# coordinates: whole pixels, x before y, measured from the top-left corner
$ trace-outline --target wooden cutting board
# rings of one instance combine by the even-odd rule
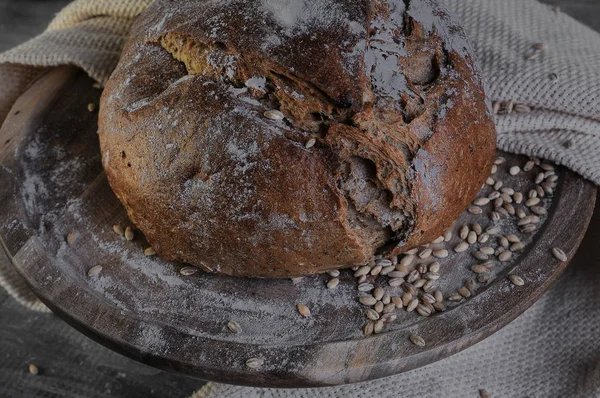
[[[325,288],[329,277],[320,275],[294,280],[243,279],[198,272],[190,277],[179,274],[182,265],[143,255],[147,244],[139,232],[131,243],[113,232],[112,225],[129,226],[125,211],[112,192],[101,167],[97,135],[97,113],[88,111],[88,103],[97,105],[101,93],[84,73],[72,67],[60,67],[46,73],[23,94],[13,107],[0,132],[0,237],[15,266],[42,300],[63,319],[98,342],[146,364],[208,380],[253,386],[286,387],[326,386],[363,381],[388,376],[426,365],[462,350],[499,330],[532,305],[568,265],[552,256],[551,249],[559,246],[571,259],[581,241],[593,211],[596,187],[571,172],[557,167],[558,185],[553,196],[544,198],[541,204],[550,210],[533,234],[520,234],[512,218],[495,222],[506,233],[518,233],[526,246],[510,260],[494,267],[488,283],[476,283],[471,297],[457,303],[445,302],[448,310],[425,318],[398,308],[396,321],[387,324],[381,334],[364,337],[361,330],[365,323],[365,307],[358,303],[357,283],[350,270],[342,271],[337,289]],[[491,204],[481,215],[463,214],[457,222],[454,235],[446,245],[452,255],[441,261],[439,288],[447,298],[475,274],[471,273],[472,250],[455,254],[451,249],[461,240],[456,231],[459,226],[476,222],[485,228],[495,224],[487,216]],[[507,164],[524,164],[528,158],[501,153],[507,159],[495,176],[517,190],[529,190],[539,169],[509,177]],[[312,316],[304,319],[295,308],[299,302],[311,308]],[[517,287],[508,280],[508,274],[520,275],[526,285]],[[418,334],[427,342],[423,348],[410,342],[409,335]],[[231,333],[226,324],[232,319],[241,326],[241,333]],[[247,367],[247,360],[256,358],[263,362],[259,368]],[[373,283],[386,286],[386,277],[371,277]],[[100,274],[88,277],[90,268],[102,266]],[[75,240],[69,245],[65,239],[70,232]],[[498,246],[496,235],[486,244]],[[484,187],[482,193],[487,195],[492,187]],[[399,289],[386,287],[393,295]]]

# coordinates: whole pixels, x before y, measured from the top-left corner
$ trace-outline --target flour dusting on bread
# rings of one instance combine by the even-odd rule
[[[158,1],[138,18],[114,75],[104,91],[100,122],[102,152],[114,154],[104,164],[110,183],[134,223],[143,231],[160,256],[197,265],[208,270],[236,275],[287,277],[365,264],[376,254],[393,255],[432,239],[445,230],[473,197],[488,173],[495,145],[494,131],[479,76],[474,67],[463,33],[437,3],[429,0],[299,0]]]

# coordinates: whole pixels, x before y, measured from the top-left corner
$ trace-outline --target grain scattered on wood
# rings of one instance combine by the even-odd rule
[[[374,285],[370,283],[363,283],[358,285],[358,291],[363,292],[368,292],[374,289]]]
[[[90,277],[99,275],[102,272],[103,268],[100,264],[89,269],[87,275],[90,276]]]
[[[413,254],[407,254],[400,260],[399,265],[400,266],[409,266],[415,259],[415,255]]]
[[[535,198],[531,198],[529,199],[525,202],[525,206],[530,207],[538,205],[540,202],[541,201],[540,198],[536,197]]]
[[[360,266],[354,273],[354,277],[359,277],[365,275],[366,275],[371,271],[371,267],[369,266]]]
[[[29,365],[28,369],[30,374],[35,375],[37,375],[39,372],[39,368],[34,364],[29,364]]]
[[[385,276],[385,275],[389,275],[390,273],[395,271],[395,267],[394,265],[390,265],[392,266],[383,267],[380,273],[380,275]]]
[[[242,332],[242,328],[241,327],[236,321],[232,320],[230,320],[227,324],[228,329],[233,333],[235,333],[237,334]]]
[[[369,295],[367,296],[363,296],[359,298],[359,302],[364,305],[370,306],[374,306],[377,302],[377,301],[373,296]]]
[[[435,297],[431,294],[427,293],[421,295],[421,298],[423,302],[431,304],[435,303],[437,301]]]
[[[381,318],[380,320],[376,321],[374,325],[373,332],[376,334],[378,334],[382,332],[384,327],[384,322]]]
[[[452,231],[450,230],[446,230],[443,235],[444,239],[444,242],[449,242],[451,239],[453,235]]]
[[[378,312],[373,309],[369,308],[366,312],[365,314],[368,319],[374,321],[375,321],[379,320],[380,316]]]
[[[124,235],[125,235],[126,240],[131,241],[133,240],[135,236],[132,227],[128,226],[129,227],[126,227]]]
[[[513,252],[519,251],[523,250],[525,246],[524,245],[522,242],[515,242],[517,243],[513,243],[509,248],[510,251]]]
[[[499,254],[498,258],[501,262],[505,262],[510,260],[512,257],[513,253],[510,251],[505,251]]]
[[[449,254],[447,250],[445,249],[440,249],[432,252],[432,254],[435,258],[439,258],[442,259],[448,257]]]
[[[427,281],[427,279],[421,278],[414,282],[413,285],[415,289],[418,289],[424,286]]]
[[[197,273],[199,270],[198,268],[190,266],[186,266],[182,268],[179,271],[181,275],[186,276],[190,276]]]
[[[493,235],[498,234],[501,230],[502,229],[498,226],[492,226],[488,228],[487,227],[486,231],[488,234]]]
[[[264,362],[265,361],[259,358],[251,358],[246,361],[246,365],[248,368],[255,369],[260,367],[263,366]]]
[[[382,269],[383,269],[382,265],[377,265],[372,268],[371,267],[370,275],[375,276],[379,275]]]
[[[514,243],[521,242],[520,238],[517,235],[513,234],[508,234],[504,236],[509,241],[507,242]]]
[[[468,208],[468,212],[472,214],[477,215],[482,214],[483,210],[480,207],[476,206],[471,206]]]
[[[514,196],[513,194],[513,199],[514,203],[519,204],[521,204],[523,200],[523,194],[520,192],[515,192]]]
[[[368,322],[363,328],[363,335],[365,336],[369,336],[373,334],[374,324],[374,322]]]
[[[558,259],[562,262],[566,262],[568,259],[567,255],[566,254],[562,249],[556,247],[552,249],[552,253],[554,256],[554,257]]]
[[[474,231],[470,231],[467,236],[467,241],[469,244],[473,244],[477,242],[477,235]]]
[[[476,251],[472,253],[472,255],[475,259],[482,260],[488,260],[488,255],[480,251]]]
[[[427,317],[431,315],[432,311],[426,306],[422,304],[419,304],[416,309],[416,312],[420,315],[424,317]]]
[[[513,285],[514,284],[516,286],[523,286],[525,283],[523,279],[517,275],[511,274],[510,276],[509,274],[509,279]]]
[[[454,247],[454,251],[458,253],[466,252],[465,251],[469,249],[469,245],[467,242],[463,241],[461,241]]]
[[[377,260],[376,261],[376,266],[386,267],[392,265],[392,261],[389,259],[379,259]]]
[[[536,229],[536,225],[534,224],[529,224],[524,226],[523,226],[521,230],[524,233],[531,233],[535,231]]]
[[[466,240],[469,233],[469,229],[467,225],[463,225],[460,230],[459,233],[459,237],[464,240],[465,238]]]
[[[426,344],[425,340],[420,336],[416,334],[411,334],[410,337],[410,341],[415,345],[420,347],[424,347]]]
[[[471,270],[477,274],[486,273],[490,271],[486,266],[482,265],[475,265],[471,267]]]
[[[435,240],[430,243],[434,244],[438,244],[444,242],[444,236],[439,236],[439,237],[435,239]]]
[[[307,318],[311,316],[311,312],[309,308],[305,305],[301,303],[300,303],[298,304],[297,305],[297,309],[300,314],[304,317]]]
[[[411,312],[415,310],[419,304],[419,303],[418,299],[413,299],[406,307],[406,311],[409,312]]]
[[[422,259],[426,259],[430,257],[433,251],[431,248],[427,248],[418,253],[418,257]]]
[[[77,235],[75,231],[72,231],[68,233],[66,237],[66,241],[68,245],[72,245],[77,239]]]
[[[484,246],[480,248],[480,251],[485,254],[489,255],[493,255],[494,253],[494,249],[492,247],[488,246]]]
[[[494,200],[500,197],[500,192],[496,191],[494,191],[488,195],[488,199],[493,200]]]
[[[392,303],[399,309],[403,307],[403,305],[402,298],[398,296],[392,296],[391,299]]]
[[[384,321],[382,322],[389,323],[394,321],[397,319],[397,315],[396,314],[388,313],[389,314],[385,314],[380,318]]]
[[[388,280],[388,285],[391,287],[396,287],[401,286],[404,282],[405,284],[405,279],[401,277],[397,277],[399,278],[393,278]]]
[[[424,284],[422,289],[426,292],[430,292],[437,288],[437,281],[435,280],[429,280]]]
[[[382,313],[384,314],[388,314],[394,312],[396,309],[396,307],[394,303],[389,303],[384,306]]]

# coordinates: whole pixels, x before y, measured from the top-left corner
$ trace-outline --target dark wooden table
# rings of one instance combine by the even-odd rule
[[[204,383],[198,381],[162,372],[123,357],[97,344],[73,329],[55,316],[50,314],[38,314],[24,309],[0,289],[0,397],[79,397],[83,398],[112,397],[187,397]],[[0,52],[5,50],[41,32],[56,12],[69,2],[69,0],[0,0]],[[596,0],[544,0],[549,4],[560,6],[562,11],[571,15],[600,32],[600,2]],[[600,211],[596,211],[590,230],[572,266],[584,264],[589,251],[595,247],[600,229]],[[34,376],[28,373],[28,363],[35,363],[40,369],[39,375]]]

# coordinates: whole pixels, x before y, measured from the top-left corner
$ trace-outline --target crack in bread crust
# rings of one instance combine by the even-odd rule
[[[264,90],[253,89],[249,94],[263,104],[282,111],[293,128],[314,133],[341,153],[344,165],[339,177],[341,190],[354,212],[349,221],[355,231],[362,231],[355,237],[375,249],[395,243],[406,238],[411,231],[414,204],[404,199],[410,197],[409,164],[421,145],[421,140],[410,131],[410,123],[425,113],[420,87],[431,85],[439,76],[439,71],[425,64],[436,65],[438,54],[433,54],[422,27],[409,18],[405,18],[405,24],[410,26],[410,35],[405,39],[405,47],[414,48],[419,56],[415,58],[399,57],[397,67],[407,64],[400,69],[411,89],[399,93],[401,113],[389,110],[389,100],[384,105],[365,102],[359,113],[342,106],[312,82],[298,78],[277,63],[261,61],[255,54],[241,54],[234,48],[218,42],[197,41],[187,35],[168,32],[160,38],[160,45],[175,59],[183,63],[190,75],[199,75],[216,80],[222,80],[236,87],[244,87],[244,81],[254,76],[261,76],[267,81]],[[370,35],[372,40],[381,40],[375,30],[383,28],[380,22],[378,28],[372,28]],[[295,135],[291,132],[286,136],[293,141],[300,141],[306,134]],[[367,94],[371,99],[377,89],[370,78],[371,86]],[[380,51],[368,42],[369,51]],[[365,174],[365,169],[373,169],[372,173]],[[392,163],[388,159],[399,159]],[[389,14],[389,10],[379,11]]]

